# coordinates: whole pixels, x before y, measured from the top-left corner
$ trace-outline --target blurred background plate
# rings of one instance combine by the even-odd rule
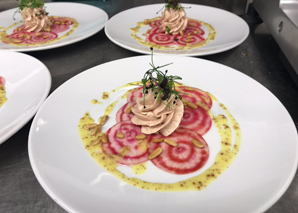
[[[105,25],[108,19],[106,12],[99,8],[85,4],[75,3],[59,3],[45,3],[46,11],[52,16],[58,16],[74,18],[79,24],[78,28],[76,28],[72,34],[65,38],[61,40],[51,43],[25,47],[21,46],[14,46],[10,45],[0,42],[0,50],[4,50],[26,52],[39,50],[43,50],[55,48],[67,45],[78,42],[91,36],[100,31]],[[14,21],[13,16],[17,8],[14,8],[0,13],[0,27],[4,27],[7,28],[13,24],[22,20],[21,16],[18,12],[15,16],[15,20]]]
[[[187,56],[200,56],[213,54],[225,51],[234,48],[243,42],[247,37],[249,33],[249,28],[245,21],[236,15],[227,11],[213,7],[191,4],[183,4],[181,5],[186,8],[191,7],[190,9],[185,9],[188,18],[195,19],[210,24],[215,29],[216,33],[215,39],[206,45],[198,48],[186,50],[164,50],[156,49],[154,54],[171,54]],[[161,14],[156,14],[165,4],[156,4],[144,6],[129,9],[113,16],[106,25],[105,32],[109,39],[116,44],[126,49],[140,53],[150,54],[150,50],[149,47],[139,44],[136,40],[132,38],[130,29],[137,26],[137,22],[141,22],[145,20],[160,16]]]
[[[0,145],[27,123],[33,116],[46,98],[51,88],[51,76],[46,66],[36,59],[30,56],[20,53],[8,52],[0,51],[0,60],[6,63],[1,63],[0,75],[7,81],[5,85],[7,101],[0,109]]]

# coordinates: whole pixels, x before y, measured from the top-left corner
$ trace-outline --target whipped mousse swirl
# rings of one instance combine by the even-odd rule
[[[130,120],[136,125],[140,125],[142,133],[147,134],[152,134],[158,132],[165,136],[168,136],[178,128],[184,113],[184,107],[182,101],[178,97],[173,94],[171,96],[167,101],[158,100],[157,95],[157,91],[153,91],[149,89],[147,94],[145,94],[145,105],[144,102],[144,98],[137,98],[137,104],[131,109],[135,116]]]
[[[50,27],[52,24],[52,23],[47,15],[46,11],[41,7],[37,8],[30,8],[26,7],[22,10],[21,15],[24,21],[25,30],[28,32],[39,32],[45,29]]]
[[[167,34],[171,34],[176,35],[181,31],[183,32],[186,29],[188,21],[185,11],[182,9],[178,9],[168,8],[162,12],[162,21],[160,26],[159,29]]]

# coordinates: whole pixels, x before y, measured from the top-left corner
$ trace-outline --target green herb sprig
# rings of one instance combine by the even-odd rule
[[[172,30],[167,26],[165,27],[168,34],[170,34],[170,30]]]
[[[180,4],[180,0],[166,0],[166,4],[165,8],[167,9],[171,8],[176,10],[183,9],[183,8]]]
[[[19,5],[19,9],[22,11],[25,7],[30,8],[37,8],[42,7],[44,6],[44,2],[43,2],[40,0],[21,0],[20,4]]]
[[[171,63],[156,67],[153,62],[153,49],[151,46],[151,63],[149,63],[151,66],[153,68],[146,71],[142,80],[143,87],[144,101],[144,107],[145,105],[145,94],[147,94],[149,89],[156,92],[155,93],[155,99],[156,97],[158,101],[166,101],[168,106],[170,107],[169,102],[170,97],[174,94],[176,98],[181,100],[182,98],[181,94],[185,94],[175,91],[175,81],[178,80],[182,80],[182,78],[178,76],[166,75],[168,71],[166,69],[165,73],[159,70],[159,69],[167,66],[174,63]],[[155,73],[155,78],[154,76]],[[149,86],[148,84],[149,81]]]
[[[19,7],[14,13],[13,17],[14,21],[16,19],[14,18],[16,13],[21,13],[22,10],[27,7],[28,8],[36,8],[43,7],[45,3],[40,0],[17,0],[17,2],[20,2],[18,6]],[[35,14],[38,16],[45,15],[49,14],[45,12],[43,13],[41,10],[41,14]]]

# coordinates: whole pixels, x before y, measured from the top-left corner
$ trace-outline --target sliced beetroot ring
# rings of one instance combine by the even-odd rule
[[[120,165],[121,164],[129,166],[142,163],[148,160],[148,154],[147,150],[143,150],[139,148],[140,141],[135,138],[136,136],[141,134],[141,127],[135,125],[130,121],[123,121],[116,124],[109,129],[106,134],[108,139],[108,143],[102,143],[102,148],[104,153],[108,155],[121,155],[121,149],[125,147],[129,149],[128,153],[117,161]],[[118,132],[120,132],[124,135],[123,139],[118,138],[117,135]]]
[[[161,147],[163,151],[159,156],[151,160],[154,165],[166,172],[174,174],[186,174],[194,172],[198,170],[203,167],[206,163],[209,157],[209,149],[208,145],[204,139],[196,132],[192,130],[185,128],[181,127],[178,129],[168,137],[164,137],[158,134],[150,136],[148,140],[149,144],[149,153],[153,152],[157,148]],[[171,146],[164,142],[158,143],[154,143],[153,140],[157,138],[166,138],[174,141],[179,144],[175,147]],[[195,147],[192,142],[193,139],[201,142],[205,147],[199,148]]]

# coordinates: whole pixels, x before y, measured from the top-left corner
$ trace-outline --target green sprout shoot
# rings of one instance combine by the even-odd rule
[[[19,9],[22,11],[25,7],[30,8],[37,8],[42,7],[44,6],[44,2],[43,2],[40,0],[21,0],[20,4],[19,5]]]
[[[168,65],[173,64],[171,63],[156,67],[153,62],[153,49],[151,46],[151,63],[149,63],[151,66],[153,68],[146,71],[142,80],[143,87],[144,101],[144,107],[145,105],[145,94],[147,94],[149,89],[156,92],[155,93],[155,99],[156,97],[158,101],[167,101],[167,106],[169,106],[170,108],[169,101],[170,97],[174,94],[176,98],[181,100],[182,99],[181,94],[185,94],[175,91],[175,80],[182,80],[182,78],[178,76],[166,76],[167,72],[167,69],[164,73],[158,69],[168,66]],[[153,76],[155,73],[155,77]]]
[[[18,7],[19,7],[15,12],[13,16],[13,19],[15,19],[14,17],[16,13],[21,13],[22,10],[27,7],[28,8],[36,8],[43,7],[45,3],[40,0],[17,0],[19,3]],[[44,15],[48,15],[46,14],[36,14],[37,16]]]
[[[170,28],[167,26],[165,27],[168,34],[170,34]]]

